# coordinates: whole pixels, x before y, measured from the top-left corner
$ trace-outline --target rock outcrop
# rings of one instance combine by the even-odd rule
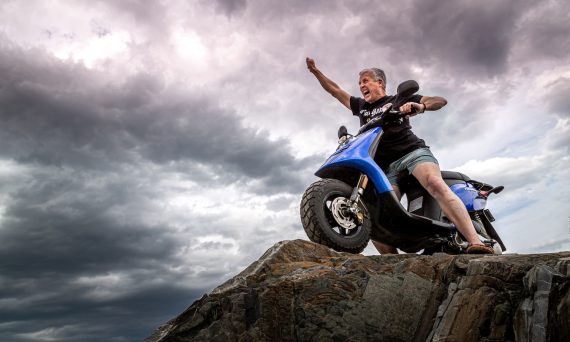
[[[324,246],[301,240],[278,242],[258,260],[238,275],[195,302],[184,312],[158,329],[146,342],[187,341],[534,341],[566,341],[570,334],[570,252],[528,255],[479,256],[436,254],[430,257],[412,254],[389,256],[367,256],[338,253]]]

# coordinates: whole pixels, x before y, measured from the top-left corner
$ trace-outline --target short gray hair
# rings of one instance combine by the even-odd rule
[[[385,89],[386,86],[386,77],[385,73],[382,69],[376,68],[366,68],[359,72],[359,77],[362,77],[362,75],[369,73],[373,75],[374,80],[381,80],[383,83]]]

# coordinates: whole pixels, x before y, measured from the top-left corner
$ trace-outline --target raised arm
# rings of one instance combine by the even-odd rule
[[[350,95],[344,90],[338,86],[335,82],[331,80],[327,77],[316,67],[313,59],[307,57],[306,60],[308,70],[315,76],[325,90],[342,103],[346,107],[350,110]]]

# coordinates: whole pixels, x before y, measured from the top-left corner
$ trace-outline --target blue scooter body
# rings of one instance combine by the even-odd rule
[[[352,179],[361,174],[366,175],[373,186],[371,190],[369,185],[364,195],[366,204],[371,215],[372,226],[371,233],[371,238],[396,246],[406,252],[416,252],[422,249],[434,248],[454,235],[456,231],[455,226],[447,221],[443,223],[441,210],[434,199],[416,182],[416,189],[421,188],[425,210],[410,212],[403,208],[396,196],[384,172],[373,159],[380,140],[382,136],[382,127],[378,126],[369,129],[355,136],[349,136],[325,162],[317,171],[315,175],[321,178],[335,178],[354,186],[355,182],[348,180],[347,175],[353,175]],[[442,175],[452,190],[462,201],[469,212],[481,211],[485,208],[486,198],[481,197],[478,190],[470,183],[468,178],[462,174],[443,171]],[[490,224],[484,226],[505,250],[504,245]],[[461,175],[467,179],[453,180],[445,179],[445,174]]]
[[[382,127],[376,127],[350,138],[333,153],[316,172],[315,175],[322,178],[331,170],[346,169],[356,170],[361,173],[367,175],[372,182],[378,194],[393,191],[393,187],[389,182],[384,172],[373,159],[373,156],[382,131]],[[462,201],[469,212],[485,209],[486,203],[486,199],[480,197],[477,190],[474,186],[466,182],[457,184],[453,184],[450,188]]]

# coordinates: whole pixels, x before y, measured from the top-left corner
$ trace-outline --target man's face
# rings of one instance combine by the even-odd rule
[[[385,95],[384,90],[382,86],[382,81],[374,79],[373,75],[370,73],[364,73],[359,80],[359,87],[365,101],[370,103],[375,101],[379,99]]]

